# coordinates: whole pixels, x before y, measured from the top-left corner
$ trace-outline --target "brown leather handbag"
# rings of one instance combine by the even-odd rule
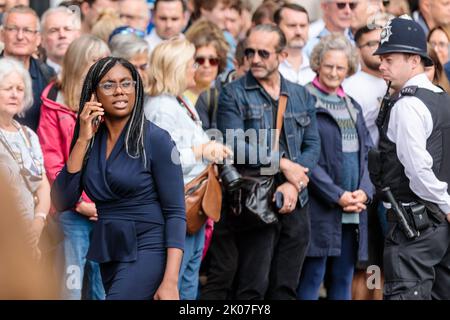
[[[218,180],[218,174],[216,166],[211,163],[200,175],[185,185],[185,197],[187,228],[187,233],[191,235],[197,233],[209,217],[215,222],[219,221],[220,217],[222,200],[222,192],[220,184]]]

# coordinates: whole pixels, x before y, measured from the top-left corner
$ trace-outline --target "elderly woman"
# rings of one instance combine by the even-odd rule
[[[325,278],[330,279],[327,283],[327,298],[340,300],[351,299],[351,287],[354,268],[357,260],[367,260],[367,220],[366,205],[372,196],[373,190],[367,168],[367,154],[371,143],[360,106],[345,93],[341,85],[345,78],[355,73],[358,66],[357,54],[349,41],[341,34],[332,34],[322,38],[319,44],[314,48],[311,58],[311,66],[318,76],[306,87],[315,98],[319,131],[321,139],[321,153],[318,165],[311,172],[310,186],[311,242],[303,268],[297,296],[301,299],[318,299],[320,286]]]
[[[42,146],[48,179],[52,185],[57,174],[63,168],[69,157],[70,151],[70,146],[76,122],[83,80],[90,66],[96,61],[110,54],[109,48],[103,40],[91,35],[85,35],[72,42],[67,51],[63,60],[61,79],[50,83],[42,93],[41,115],[38,130],[38,135]],[[98,264],[86,260],[87,253],[94,224],[97,219],[97,211],[94,204],[84,193],[75,207],[63,212],[59,212],[57,216],[64,235],[64,265],[63,284],[70,280],[75,266],[79,272],[80,278],[83,279],[85,267],[87,279],[85,287],[77,286],[64,286],[63,293],[63,299],[80,300],[82,296],[82,289],[85,289],[87,299],[102,300],[105,295]]]
[[[132,64],[133,64],[142,79],[144,90],[146,90],[148,85],[148,80],[147,71],[149,64],[149,51],[147,42],[143,39],[135,34],[130,33],[128,34],[119,34],[112,36],[109,42],[109,46],[111,50],[111,55],[115,57],[119,57],[128,60]]]
[[[39,241],[50,207],[50,186],[45,171],[42,151],[37,136],[30,128],[21,125],[13,118],[32,106],[33,100],[31,79],[29,73],[20,62],[10,58],[1,58],[0,63],[0,77],[2,81],[0,85],[0,168],[7,173],[8,183],[20,199],[20,212],[29,226],[29,238],[31,246],[36,257],[40,257]]]
[[[202,128],[198,114],[192,104],[181,96],[188,86],[194,86],[194,76],[197,66],[194,60],[195,48],[189,41],[182,39],[172,39],[157,46],[152,53],[149,68],[150,97],[145,106],[145,114],[149,120],[167,131],[175,142],[180,153],[180,159],[183,172],[184,184],[188,183],[197,177],[201,172],[205,170],[208,162],[219,161],[231,155],[231,150],[219,143],[210,140]],[[200,264],[205,240],[205,229],[204,225],[194,235],[187,234],[179,282],[180,298],[192,300],[197,297]]]

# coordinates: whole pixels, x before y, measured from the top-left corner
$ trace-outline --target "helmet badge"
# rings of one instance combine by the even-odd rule
[[[392,34],[392,30],[391,32],[392,27],[389,21],[389,24],[384,27],[381,33],[381,37],[380,44],[382,44],[386,42],[389,42],[390,37]]]

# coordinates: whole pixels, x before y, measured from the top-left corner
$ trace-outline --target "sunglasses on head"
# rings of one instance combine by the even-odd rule
[[[356,8],[357,4],[357,2],[335,2],[336,5],[339,10],[341,10],[345,9],[347,5],[348,5],[351,10],[354,10]]]
[[[271,52],[264,49],[260,49],[256,50],[252,48],[247,48],[244,50],[244,54],[246,58],[250,59],[254,57],[256,53],[257,54],[258,54],[260,58],[264,59],[268,59],[272,53],[279,53],[277,52]]]
[[[142,39],[144,39],[146,35],[144,31],[127,26],[122,26],[113,30],[113,31],[110,35],[108,41],[110,43],[112,39],[115,35],[122,34],[133,34]]]
[[[219,63],[219,58],[211,57],[205,57],[199,56],[195,58],[195,63],[197,63],[199,65],[204,65],[208,59],[209,65],[213,66],[217,66]]]

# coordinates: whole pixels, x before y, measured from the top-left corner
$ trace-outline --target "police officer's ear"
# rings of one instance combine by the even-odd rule
[[[411,55],[407,58],[412,59],[410,60],[414,69],[418,68],[419,67],[425,67],[425,66],[422,59],[419,55]]]

